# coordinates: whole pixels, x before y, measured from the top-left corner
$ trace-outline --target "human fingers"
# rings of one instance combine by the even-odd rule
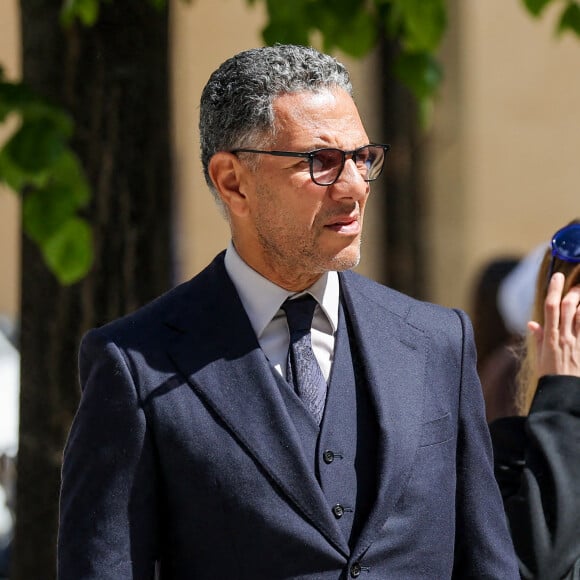
[[[536,344],[536,363],[539,376],[550,374],[562,374],[564,370],[564,361],[566,357],[563,357],[560,339],[560,305],[565,279],[563,273],[555,273],[550,279],[544,302],[544,323],[542,328],[538,323],[531,323],[530,329],[534,336]]]
[[[541,376],[545,374],[562,374],[580,376],[580,285],[573,286],[563,297],[564,275],[559,273],[554,275],[548,288],[544,306],[545,318],[545,323],[541,337],[537,342],[538,350],[538,370]],[[530,330],[534,330],[533,323]]]
[[[544,302],[544,332],[550,341],[558,341],[559,337],[560,323],[560,308],[565,278],[562,273],[558,272],[551,277]]]
[[[530,321],[527,323],[527,327],[535,342],[538,354],[542,349],[543,338],[544,334],[542,326],[538,322],[534,321]]]
[[[543,330],[541,326],[538,322],[534,321],[530,321],[527,323],[527,327],[530,332],[536,339],[542,335],[543,331]]]
[[[566,374],[580,376],[580,285],[576,285],[570,289],[562,300],[561,315],[563,329],[561,332],[561,341],[563,350],[566,354],[566,359],[567,363]]]
[[[580,303],[580,284],[571,288],[561,300],[560,309],[560,330],[561,340],[572,342],[578,339],[578,331],[580,330],[578,327],[577,320],[580,315],[579,305]]]
[[[574,331],[576,336],[580,338],[580,304],[579,304],[576,310],[575,318],[574,323]],[[580,288],[580,285],[577,287]]]

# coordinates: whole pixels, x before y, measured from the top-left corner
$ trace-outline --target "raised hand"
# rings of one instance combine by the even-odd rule
[[[549,284],[544,304],[544,327],[534,321],[528,322],[528,328],[536,340],[538,376],[554,374],[580,376],[580,285],[574,286],[562,297],[565,279],[563,273],[557,272],[552,277]]]

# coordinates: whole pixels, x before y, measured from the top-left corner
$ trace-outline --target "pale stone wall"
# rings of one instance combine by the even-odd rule
[[[523,254],[550,237],[555,230],[580,214],[580,164],[577,159],[580,148],[580,117],[577,112],[580,95],[580,77],[577,73],[580,56],[580,40],[569,36],[556,40],[554,34],[554,12],[547,13],[545,19],[533,20],[517,1],[492,0],[474,2],[455,0],[450,32],[445,48],[447,78],[438,108],[432,138],[431,173],[433,253],[431,263],[432,294],[435,301],[467,307],[473,276],[488,259],[504,253]]]
[[[12,319],[16,316],[19,306],[19,253],[20,245],[19,222],[20,218],[19,209],[19,201],[13,193],[0,186],[0,316],[7,316]],[[3,0],[0,4],[0,65],[4,70],[5,75],[10,79],[18,78],[20,71],[19,33],[19,23],[18,0]],[[6,138],[10,127],[0,126],[0,143]]]

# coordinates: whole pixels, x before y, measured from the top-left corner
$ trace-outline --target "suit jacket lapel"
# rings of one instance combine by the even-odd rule
[[[341,287],[346,305],[352,321],[353,331],[365,365],[365,373],[371,396],[376,409],[379,428],[378,455],[378,491],[376,501],[357,543],[355,556],[365,551],[381,531],[403,491],[419,444],[424,390],[426,382],[426,338],[420,330],[411,326],[404,320],[405,312],[396,312],[397,304],[384,304],[384,296],[380,302],[362,291],[356,281],[348,272],[341,276]],[[394,300],[397,295],[393,292]]]
[[[167,325],[175,330],[173,343],[169,346],[169,355],[195,391],[225,424],[241,446],[260,463],[275,485],[310,523],[318,529],[344,556],[348,554],[348,547],[329,509],[321,489],[303,453],[299,436],[288,413],[269,364],[259,345],[236,291],[223,266],[223,257],[219,256],[202,274],[189,283],[193,286],[175,317]]]

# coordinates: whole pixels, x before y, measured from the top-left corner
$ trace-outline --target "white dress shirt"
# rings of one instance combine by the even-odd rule
[[[264,277],[245,263],[236,250],[231,241],[225,253],[225,267],[237,291],[254,330],[260,346],[271,364],[281,376],[286,377],[286,362],[290,338],[285,313],[280,307],[288,297],[308,293],[314,297],[318,304],[315,310],[311,333],[313,350],[326,380],[329,378],[334,354],[335,335],[338,325],[339,297],[339,282],[337,272],[332,271],[324,274],[311,287],[300,293],[294,293],[278,286]]]

